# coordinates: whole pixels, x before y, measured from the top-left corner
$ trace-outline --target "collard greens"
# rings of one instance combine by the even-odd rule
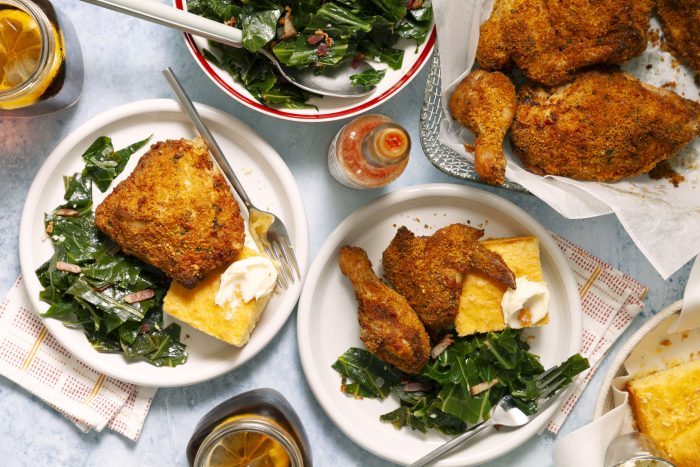
[[[91,345],[99,352],[121,353],[130,359],[142,358],[156,366],[174,366],[184,363],[188,357],[183,344],[179,341],[180,327],[175,323],[163,328],[162,301],[169,285],[168,279],[159,271],[135,258],[122,253],[114,242],[95,227],[93,213],[92,184],[104,192],[124,169],[130,157],[148,142],[148,138],[115,152],[110,138],[101,136],[82,154],[85,164],[84,172],[64,177],[65,203],[45,215],[45,225],[54,246],[54,255],[35,272],[44,288],[39,297],[51,306],[42,316],[62,320],[66,326],[82,328]],[[127,295],[148,289],[154,290],[154,297],[130,304],[125,299]],[[56,266],[60,262],[80,266],[80,273],[67,272]]]

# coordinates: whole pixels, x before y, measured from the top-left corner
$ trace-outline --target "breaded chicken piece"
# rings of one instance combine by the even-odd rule
[[[505,173],[506,161],[502,146],[505,135],[512,123],[516,104],[516,90],[512,82],[503,74],[499,72],[488,72],[480,69],[472,72],[459,84],[451,96],[449,104],[452,116],[459,123],[475,134],[475,169],[483,181],[496,185],[501,185],[505,180]]]
[[[481,26],[477,55],[477,59],[481,67],[488,70],[500,70],[514,62],[529,79],[548,85],[555,85],[571,79],[576,72],[582,68],[598,64],[619,64],[642,53],[646,47],[648,26],[653,6],[653,0],[495,0],[491,17]]]
[[[359,247],[344,246],[341,250],[339,258],[340,270],[350,279],[359,303],[358,318],[360,326],[360,337],[369,351],[382,360],[395,366],[406,373],[419,374],[429,359],[431,348],[428,334],[414,311],[403,297],[379,280],[374,271],[365,251]]]
[[[612,182],[648,172],[660,162],[673,156],[700,133],[700,104],[683,98],[673,92],[642,83],[630,74],[619,72],[591,71],[579,74],[573,82],[553,88],[527,84],[521,88],[511,135],[514,151],[528,170],[538,174],[560,175],[576,179]]]
[[[458,309],[464,275],[468,271],[478,271],[515,290],[515,276],[500,256],[481,245],[478,241],[484,234],[483,230],[475,229],[463,224],[452,224],[437,231],[431,236],[417,237],[405,227],[400,227],[395,237],[383,254],[383,263],[385,276],[399,293],[403,295],[425,325],[432,330],[455,326],[454,322]]]
[[[670,47],[671,51],[678,59],[686,61],[695,72],[700,74],[700,0],[657,0],[657,12],[662,24],[665,39]]]
[[[198,138],[192,141],[182,140],[169,140],[152,145],[150,149],[139,161],[137,166],[127,179],[120,183],[96,209],[95,220],[97,227],[108,235],[128,254],[135,256],[156,267],[185,287],[192,288],[212,270],[232,262],[243,248],[244,225],[239,206],[233,197],[229,186],[209,156],[205,143]]]

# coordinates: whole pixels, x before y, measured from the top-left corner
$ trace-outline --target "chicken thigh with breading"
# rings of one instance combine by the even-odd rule
[[[454,321],[458,308],[464,274],[468,271],[478,271],[514,289],[516,288],[514,274],[499,255],[485,248],[478,241],[484,234],[483,230],[475,229],[463,224],[453,224],[440,229],[430,236],[422,237],[416,236],[405,227],[399,228],[396,235],[383,254],[383,264],[386,277],[397,291],[405,297],[422,322],[433,331],[454,326]]]
[[[700,74],[700,0],[657,0],[657,12],[662,24],[665,40],[669,44],[672,54],[678,58],[686,61],[695,72]]]
[[[549,85],[555,85],[571,79],[574,73],[582,68],[597,64],[619,64],[642,53],[647,45],[647,33],[653,5],[653,0],[495,0],[491,16],[481,27],[477,55],[477,59],[481,67],[488,70],[501,70],[514,62],[528,78]]]
[[[360,337],[369,351],[382,360],[409,374],[419,374],[428,361],[431,350],[429,336],[415,312],[404,298],[381,281],[375,274],[365,251],[357,247],[345,246],[340,250],[339,265],[342,273],[348,277],[354,289],[359,303],[358,318],[360,329]]]
[[[591,71],[579,74],[573,82],[552,88],[529,84],[521,88],[511,133],[513,149],[528,170],[538,174],[560,175],[576,179],[612,182],[648,172],[660,162],[672,157],[700,133],[700,103],[683,98],[673,92],[642,83],[633,76],[623,72]]]
[[[505,173],[506,161],[502,146],[504,137],[512,122],[516,104],[516,94],[515,87],[508,77],[499,72],[489,72],[482,70],[475,70],[466,77],[457,87],[451,96],[449,104],[452,115],[455,120],[475,134],[475,168],[482,180],[490,184],[499,185],[505,181]]]

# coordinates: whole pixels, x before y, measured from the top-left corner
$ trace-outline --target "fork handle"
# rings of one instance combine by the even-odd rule
[[[437,448],[408,466],[406,467],[423,467],[437,460],[483,430],[493,425],[491,419],[488,420],[477,425],[476,425],[468,431]]]
[[[248,210],[250,210],[253,206],[248,196],[229,163],[210,131],[201,118],[193,103],[187,94],[176,76],[169,66],[163,72],[164,75],[177,97],[180,103],[199,133],[206,143],[212,155],[226,177]]]

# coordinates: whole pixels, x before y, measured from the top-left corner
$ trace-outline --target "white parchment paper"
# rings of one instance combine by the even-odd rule
[[[556,176],[539,176],[527,172],[513,155],[507,138],[505,149],[508,160],[506,174],[507,178],[520,184],[567,218],[578,219],[614,213],[642,252],[665,280],[700,252],[700,138],[690,143],[682,152],[669,161],[674,169],[686,178],[677,189],[666,180],[652,180],[646,175],[615,183],[584,182]],[[480,24],[489,17],[493,0],[433,0],[437,29],[442,78],[442,101],[447,117],[441,122],[440,141],[471,160],[474,156],[465,150],[463,143],[473,141],[473,136],[449,117],[448,101],[453,89],[473,69]],[[670,54],[651,44],[642,55],[625,64],[623,68],[647,83],[658,86],[673,82],[677,93],[689,99],[699,100],[699,91],[691,72],[685,67],[676,63]],[[652,28],[660,30],[658,23],[653,19]]]

